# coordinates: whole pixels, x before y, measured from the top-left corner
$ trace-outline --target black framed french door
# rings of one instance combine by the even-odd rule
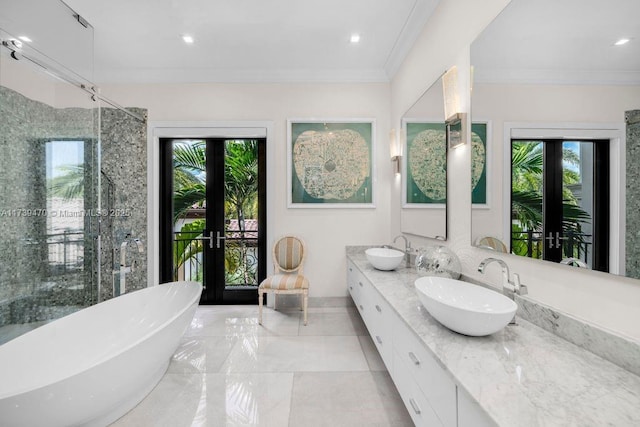
[[[610,230],[609,199],[609,155],[610,147],[609,140],[511,139],[511,178],[511,252],[519,255],[559,262],[568,259],[577,259],[595,270],[609,271],[609,234]]]
[[[266,275],[266,161],[266,138],[206,138],[200,139],[160,138],[160,159],[161,163],[160,204],[160,282],[179,280],[194,280],[204,283],[200,304],[256,304],[258,299],[257,286]]]

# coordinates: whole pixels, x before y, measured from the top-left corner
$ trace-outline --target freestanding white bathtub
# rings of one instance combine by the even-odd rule
[[[118,297],[82,310],[43,326],[0,346],[0,425],[4,427],[15,426],[35,427],[40,426],[105,426],[119,418],[139,403],[155,386],[164,374],[181,338],[192,319],[203,287],[197,282],[175,282],[148,288]]]

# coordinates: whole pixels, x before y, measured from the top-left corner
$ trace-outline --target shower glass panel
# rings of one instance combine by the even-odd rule
[[[41,325],[98,302],[99,222],[100,217],[99,106],[86,91],[67,81],[62,66],[52,61],[53,67],[48,70],[40,52],[24,50],[24,55],[12,55],[10,50],[0,46],[0,345]],[[0,27],[0,35],[3,40],[11,36]],[[35,65],[27,56],[38,57],[40,65]],[[77,81],[77,75],[70,73],[69,81]]]

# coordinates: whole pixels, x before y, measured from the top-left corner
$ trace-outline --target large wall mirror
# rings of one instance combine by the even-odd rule
[[[439,78],[402,117],[402,130],[404,145],[403,149],[401,231],[405,233],[431,238],[446,239],[447,227],[447,150],[443,93],[441,80]]]
[[[472,204],[472,244],[491,250],[640,278],[640,241],[637,230],[640,223],[640,176],[638,147],[640,135],[638,121],[640,105],[640,3],[635,0],[567,0],[560,2],[552,0],[513,0],[471,46],[471,60],[473,77],[471,119],[477,131],[472,132],[472,164],[474,176],[484,174],[486,181],[486,204]]]

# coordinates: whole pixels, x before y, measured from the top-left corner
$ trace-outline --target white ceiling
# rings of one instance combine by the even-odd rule
[[[122,82],[332,82],[389,81],[440,0],[153,0],[64,0],[95,28],[95,81],[99,83]],[[196,43],[187,46],[181,39],[182,34],[192,34]],[[361,42],[355,46],[348,42],[353,32],[361,34]]]
[[[513,0],[472,45],[472,62],[475,80],[485,82],[565,83],[580,84],[640,84],[640,0]],[[624,37],[631,38],[630,42],[622,46],[614,46],[614,42]]]

